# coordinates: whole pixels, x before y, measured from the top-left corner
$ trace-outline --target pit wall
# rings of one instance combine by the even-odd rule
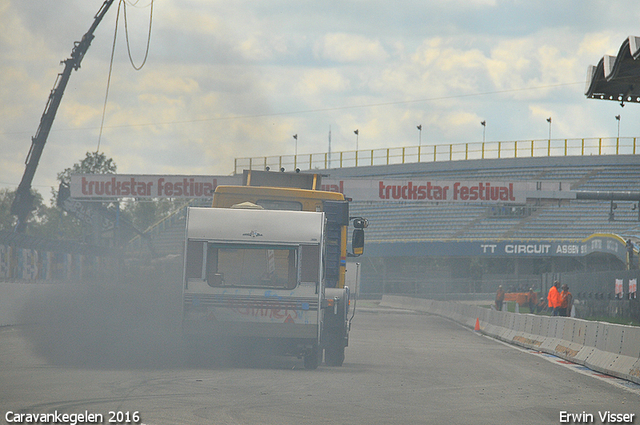
[[[551,354],[600,372],[638,383],[640,383],[640,327],[627,326],[565,317],[556,317],[504,312],[456,302],[431,300],[397,296],[384,295],[379,306],[414,310],[443,316],[475,330],[477,320],[480,332],[509,343]]]

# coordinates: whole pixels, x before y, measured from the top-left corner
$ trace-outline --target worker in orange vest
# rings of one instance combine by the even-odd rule
[[[500,284],[496,293],[495,304],[496,310],[501,311],[502,309],[503,304],[505,296],[505,292]]]
[[[561,304],[559,309],[560,311],[560,316],[564,316],[569,317],[571,313],[571,308],[573,304],[573,295],[569,292],[569,288],[567,284],[562,284],[562,291],[560,294],[561,300]]]
[[[558,316],[561,303],[561,298],[559,290],[560,285],[560,281],[555,281],[553,285],[550,289],[548,295],[548,307],[552,310],[552,316]]]

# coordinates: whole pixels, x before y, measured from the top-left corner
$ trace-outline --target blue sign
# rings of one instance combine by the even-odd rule
[[[373,257],[421,256],[428,257],[530,257],[579,257],[588,255],[592,253],[604,253],[613,255],[626,262],[626,250],[624,240],[617,235],[609,234],[595,234],[581,241],[524,240],[496,240],[474,241],[440,241],[392,242],[368,242],[365,251],[365,255]]]

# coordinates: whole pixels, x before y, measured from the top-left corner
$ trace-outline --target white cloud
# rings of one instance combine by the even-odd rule
[[[304,70],[299,82],[296,86],[302,96],[314,96],[318,94],[330,92],[334,93],[346,90],[348,89],[350,85],[348,80],[336,69],[312,69],[308,70]]]
[[[488,0],[473,1],[391,2],[361,1],[330,4],[281,1],[267,2],[193,0],[156,2],[149,60],[141,72],[132,71],[124,47],[124,33],[120,31],[101,146],[118,164],[121,173],[230,173],[236,157],[291,154],[293,150],[292,134],[299,134],[299,152],[325,152],[331,125],[334,151],[355,148],[354,128],[361,129],[360,146],[367,149],[417,144],[416,124],[423,124],[423,142],[448,144],[480,140],[482,132],[479,122],[487,119],[487,140],[537,139],[547,137],[546,117],[553,116],[554,138],[602,136],[615,132],[614,114],[622,114],[624,135],[636,136],[640,126],[633,117],[633,104],[621,110],[616,102],[589,101],[582,94],[587,65],[596,64],[603,54],[615,54],[626,36],[639,35],[634,17],[640,14],[640,3],[620,0],[602,5],[595,0],[586,0],[578,9],[565,3],[523,2]],[[0,100],[0,183],[17,185],[24,170],[24,160],[57,73],[63,69],[59,65],[89,26],[98,6],[82,0],[61,0],[55,3],[8,0],[0,4]],[[115,6],[103,20],[79,71],[73,71],[36,176],[35,185],[55,185],[55,175],[96,147],[102,110],[115,17]],[[148,8],[129,9],[134,58],[139,60],[146,36]],[[609,10],[627,10],[623,16]]]
[[[237,48],[244,59],[251,61],[262,61],[275,59],[279,56],[286,56],[289,52],[287,44],[283,37],[269,35],[262,32],[257,32],[250,34],[248,34],[246,38],[240,42]]]
[[[364,62],[384,62],[389,56],[382,45],[379,40],[373,40],[358,34],[338,33],[331,33],[324,36],[316,47],[318,57],[325,60],[347,63]]]

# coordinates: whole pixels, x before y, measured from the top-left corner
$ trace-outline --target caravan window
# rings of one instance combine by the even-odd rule
[[[297,276],[298,250],[296,246],[274,246],[239,244],[209,244],[207,250],[207,283],[212,286],[237,287],[256,287],[294,289],[297,284]]]
[[[203,253],[205,242],[201,241],[197,241],[189,240],[187,244],[187,249],[185,269],[185,274],[187,279],[191,278],[195,278],[202,279],[203,269]]]
[[[311,245],[307,246],[302,246],[301,263],[301,282],[319,282],[320,277],[319,275],[320,247],[317,245]]]

